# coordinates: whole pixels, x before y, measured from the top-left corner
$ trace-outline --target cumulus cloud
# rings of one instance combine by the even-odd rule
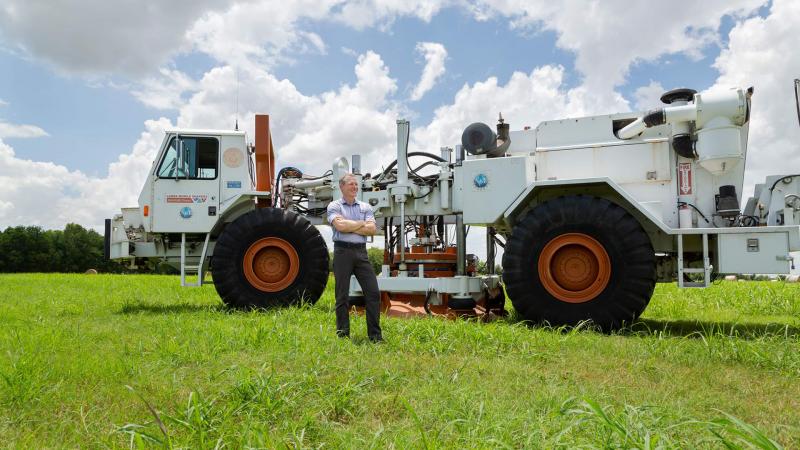
[[[718,31],[722,18],[726,16],[742,17],[752,13],[763,4],[763,0],[711,0],[702,2],[682,1],[669,2],[583,1],[561,2],[521,0],[479,1],[474,7],[476,18],[487,18],[499,15],[509,17],[513,28],[520,30],[542,30],[556,32],[558,47],[575,53],[575,67],[583,76],[584,98],[611,108],[621,106],[612,88],[623,84],[632,65],[642,61],[653,61],[665,55],[680,53],[700,57],[707,46],[719,41]]]
[[[170,126],[168,119],[146,122],[144,131],[130,153],[122,155],[110,165],[107,177],[90,177],[79,171],[72,171],[61,165],[17,158],[12,147],[0,140],[0,182],[4,187],[0,192],[0,229],[17,225],[36,225],[46,228],[62,228],[66,223],[75,222],[98,230],[102,228],[102,220],[118,212],[120,207],[135,205],[137,197],[163,136],[163,129]]]
[[[34,138],[38,137],[49,136],[42,128],[32,125],[24,125],[12,124],[0,121],[0,139],[7,138]]]
[[[415,17],[427,22],[445,6],[455,1],[412,0],[408,1],[388,0],[361,1],[325,0],[300,0],[288,2],[277,0],[242,1],[236,0],[178,0],[166,3],[153,0],[141,2],[111,2],[100,0],[53,2],[38,0],[6,0],[0,8],[0,39],[8,49],[48,63],[64,72],[91,76],[102,75],[125,75],[137,78],[148,75],[164,65],[176,54],[198,50],[225,64],[239,66],[257,63],[270,65],[280,62],[291,62],[295,54],[309,52],[325,53],[326,49],[323,39],[316,33],[298,25],[299,21],[333,21],[358,29],[375,26],[386,29],[399,17]]]
[[[429,22],[440,10],[449,5],[458,3],[457,1],[437,0],[376,0],[370,1],[357,0],[344,2],[332,11],[333,19],[356,29],[362,29],[368,27],[376,26],[386,30],[398,17],[415,17],[425,22]]]
[[[428,42],[421,42],[416,45],[416,51],[422,54],[425,60],[425,65],[420,79],[418,83],[415,87],[411,95],[411,100],[414,101],[420,100],[428,91],[432,89],[441,76],[445,74],[445,60],[447,56],[447,52],[444,46],[440,43]]]
[[[179,108],[183,103],[183,98],[185,94],[196,89],[197,83],[187,75],[177,70],[171,69],[163,68],[159,70],[159,77],[149,77],[145,79],[131,92],[134,97],[144,104],[154,108],[163,110]]]
[[[287,161],[302,161],[312,167],[325,167],[330,165],[334,156],[347,156],[360,153],[368,164],[391,157],[396,126],[397,111],[387,98],[397,90],[396,80],[390,77],[388,69],[379,55],[373,52],[367,52],[359,57],[354,69],[357,79],[355,86],[345,85],[338,90],[324,93],[305,111],[292,137],[282,149],[281,158]]]
[[[325,51],[324,41],[315,33],[306,31],[297,26],[297,21],[301,19],[320,20],[327,16],[331,8],[337,4],[339,0],[301,0],[289,2],[273,0],[254,2],[241,2],[233,4],[227,9],[219,11],[211,11],[205,14],[188,29],[187,38],[198,50],[211,56],[219,62],[241,67],[248,67],[255,64],[271,66],[279,62],[292,61],[291,54]]]
[[[492,125],[497,122],[499,112],[514,130],[527,125],[535,127],[541,121],[550,119],[581,116],[588,113],[581,98],[581,92],[575,90],[569,91],[564,88],[564,67],[547,65],[534,69],[531,73],[514,72],[506,84],[501,84],[496,77],[491,77],[485,81],[463,86],[455,96],[453,103],[437,109],[430,124],[414,132],[413,136],[417,145],[435,148],[442,146],[452,146],[459,143],[462,130],[471,123],[478,121]]]
[[[644,111],[661,107],[663,105],[660,100],[661,95],[666,91],[660,82],[650,80],[652,81],[646,86],[641,86],[636,89],[634,93],[634,108],[639,111]]]
[[[186,46],[185,31],[206,11],[226,7],[227,0],[178,0],[167,2],[152,0],[141,2],[111,2],[103,0],[93,0],[54,2],[39,0],[5,0],[0,8],[0,36],[9,48],[48,63],[65,72],[90,75],[118,73],[142,75],[164,64],[173,55]]]
[[[359,56],[354,69],[356,80],[355,85],[345,85],[336,90],[313,96],[304,95],[288,80],[282,80],[262,69],[252,68],[240,71],[240,126],[253,137],[252,116],[257,113],[271,114],[271,129],[279,163],[296,165],[304,170],[322,172],[329,167],[334,157],[358,153],[364,155],[365,162],[378,161],[383,153],[391,154],[397,108],[388,98],[397,90],[397,82],[389,76],[389,71],[379,54],[368,52]],[[182,127],[219,128],[231,128],[236,118],[233,100],[236,92],[236,72],[230,65],[211,69],[198,83],[198,91],[180,108],[177,125]]]

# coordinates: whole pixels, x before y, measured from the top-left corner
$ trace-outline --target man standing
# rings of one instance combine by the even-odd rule
[[[366,248],[367,236],[375,235],[376,229],[374,216],[371,206],[367,203],[356,200],[359,185],[355,176],[348,173],[338,181],[343,197],[330,203],[327,208],[327,218],[333,229],[334,252],[333,265],[335,280],[335,306],[337,337],[349,337],[350,329],[348,294],[351,274],[356,276],[364,295],[367,325],[367,334],[370,341],[375,342],[383,341],[379,320],[380,308],[380,296],[376,276],[368,259]]]

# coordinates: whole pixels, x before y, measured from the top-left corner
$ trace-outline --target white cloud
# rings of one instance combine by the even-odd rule
[[[282,149],[279,157],[287,162],[302,161],[312,167],[318,167],[320,171],[329,167],[334,157],[361,154],[367,169],[391,157],[396,127],[395,123],[398,113],[396,107],[387,98],[397,90],[397,82],[389,76],[389,71],[378,53],[368,52],[359,57],[355,69],[357,80],[355,86],[345,85],[337,91],[324,93],[304,111],[303,116],[289,141]]]
[[[800,75],[800,59],[791,57],[797,51],[797,30],[800,23],[800,3],[788,0],[775,0],[767,18],[755,17],[740,22],[731,30],[729,45],[721,53],[714,64],[721,73],[712,89],[725,89],[736,86],[745,87],[754,86],[755,90],[752,102],[752,110],[745,182],[747,195],[751,192],[753,184],[763,182],[766,175],[777,174],[800,173],[800,132],[793,92],[793,79]]]
[[[4,106],[8,106],[10,104],[7,102],[2,99],[0,99],[0,107]]]
[[[472,122],[483,122],[493,126],[500,112],[513,129],[520,129],[527,125],[535,127],[538,123],[544,120],[585,115],[589,112],[585,107],[579,91],[566,91],[563,86],[564,68],[559,66],[544,66],[535,69],[529,74],[515,71],[505,85],[499,83],[497,78],[491,77],[485,81],[463,86],[456,95],[452,104],[438,108],[431,123],[425,127],[415,131],[413,135],[416,145],[427,148],[435,148],[459,144],[462,130]]]
[[[38,137],[49,136],[48,133],[38,126],[21,124],[23,125],[5,123],[7,122],[0,121],[0,139],[9,138],[34,138]]]
[[[252,116],[256,113],[268,113],[271,117],[271,129],[279,163],[296,165],[302,169],[320,173],[328,168],[335,157],[357,153],[364,155],[366,164],[374,164],[392,153],[397,108],[388,100],[398,87],[380,56],[372,51],[359,56],[354,68],[356,85],[345,85],[334,91],[326,92],[316,96],[307,96],[299,92],[290,81],[278,79],[263,69],[251,68],[239,71],[240,93],[240,126],[253,136]],[[177,123],[180,127],[231,128],[235,120],[236,71],[230,66],[213,68],[199,81],[198,90],[181,108]]]
[[[122,74],[143,75],[166,63],[169,58],[186,46],[185,31],[205,12],[227,6],[227,0],[178,0],[167,2],[152,0],[141,2],[112,2],[104,0],[91,0],[55,2],[39,0],[5,0],[0,8],[0,38],[6,41],[7,47],[51,64],[62,71],[87,75]]]
[[[289,2],[277,0],[178,0],[166,3],[153,0],[138,2],[111,2],[100,0],[53,2],[38,0],[6,0],[0,8],[0,40],[6,48],[48,63],[61,71],[89,76],[120,75],[136,78],[149,75],[179,53],[198,50],[225,64],[243,66],[256,63],[270,65],[281,62],[291,62],[295,54],[310,52],[324,53],[326,49],[323,39],[316,33],[297,24],[302,20],[319,21],[330,20],[358,29],[375,26],[386,29],[399,17],[416,17],[426,22],[451,1],[407,0],[344,1],[340,0],[298,0]]]
[[[637,111],[645,111],[658,108],[664,106],[660,100],[661,95],[666,91],[660,82],[650,80],[652,81],[646,86],[641,86],[634,91],[634,106]]]
[[[130,154],[120,155],[118,160],[110,165],[108,176],[100,178],[92,178],[79,171],[71,171],[63,166],[48,162],[39,162],[18,158],[10,146],[0,140],[0,184],[4,186],[0,193],[0,229],[21,224],[61,229],[66,223],[75,222],[98,230],[102,228],[102,219],[119,212],[119,207],[134,205],[157,148],[163,137],[163,129],[170,124],[165,118],[158,121],[146,121],[144,131]]]
[[[587,90],[586,95],[596,96],[607,106],[615,101],[607,96],[613,87],[623,84],[631,66],[640,61],[653,61],[664,55],[679,53],[699,57],[705,47],[718,41],[717,31],[724,16],[730,15],[739,16],[749,14],[765,2],[761,0],[713,0],[697,2],[687,0],[670,2],[586,1],[556,2],[541,0],[494,0],[479,2],[475,10],[476,17],[510,16],[512,28],[552,31],[556,33],[558,47],[576,53],[575,67],[584,77],[583,83]]]
[[[411,100],[414,101],[420,100],[428,91],[432,89],[441,76],[445,74],[445,60],[447,57],[447,51],[443,45],[439,43],[429,42],[421,42],[416,44],[416,51],[424,56],[425,64],[420,80],[414,89],[411,95]]]
[[[358,52],[348,47],[342,47],[341,46],[340,51],[344,54],[355,58],[358,57]]]
[[[253,64],[271,66],[279,62],[291,61],[293,54],[315,51],[321,53],[325,52],[324,42],[317,34],[299,29],[296,22],[301,18],[319,20],[328,16],[330,9],[337,4],[339,0],[301,0],[289,2],[274,0],[235,3],[223,11],[209,11],[187,30],[187,38],[199,50],[226,64],[246,68]]]
[[[358,0],[354,1],[343,2],[341,6],[334,11],[333,15],[334,19],[358,30],[369,27],[376,26],[382,29],[388,29],[398,17],[415,17],[425,22],[429,22],[440,10],[449,5],[458,3],[457,0],[452,1],[442,0],[375,0],[371,1]]]
[[[180,108],[184,101],[183,95],[196,89],[197,83],[184,73],[173,69],[163,68],[159,70],[160,77],[149,77],[145,79],[131,92],[134,97],[144,104],[154,108],[163,110]]]

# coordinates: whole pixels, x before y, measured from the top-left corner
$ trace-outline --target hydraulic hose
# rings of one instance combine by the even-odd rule
[[[431,153],[425,152],[421,152],[410,152],[406,155],[411,156],[423,156],[431,158],[436,160],[440,162],[445,162],[447,161],[437,155]],[[384,177],[388,175],[392,168],[397,164],[397,160],[394,160],[380,175],[377,179],[379,183]]]

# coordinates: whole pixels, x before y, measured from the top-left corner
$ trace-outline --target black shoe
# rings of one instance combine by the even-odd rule
[[[384,343],[385,341],[382,336],[377,336],[375,337],[369,337],[369,341],[372,343]]]
[[[337,337],[345,339],[345,338],[349,340],[350,336],[349,332],[345,332],[337,331],[336,333]]]

